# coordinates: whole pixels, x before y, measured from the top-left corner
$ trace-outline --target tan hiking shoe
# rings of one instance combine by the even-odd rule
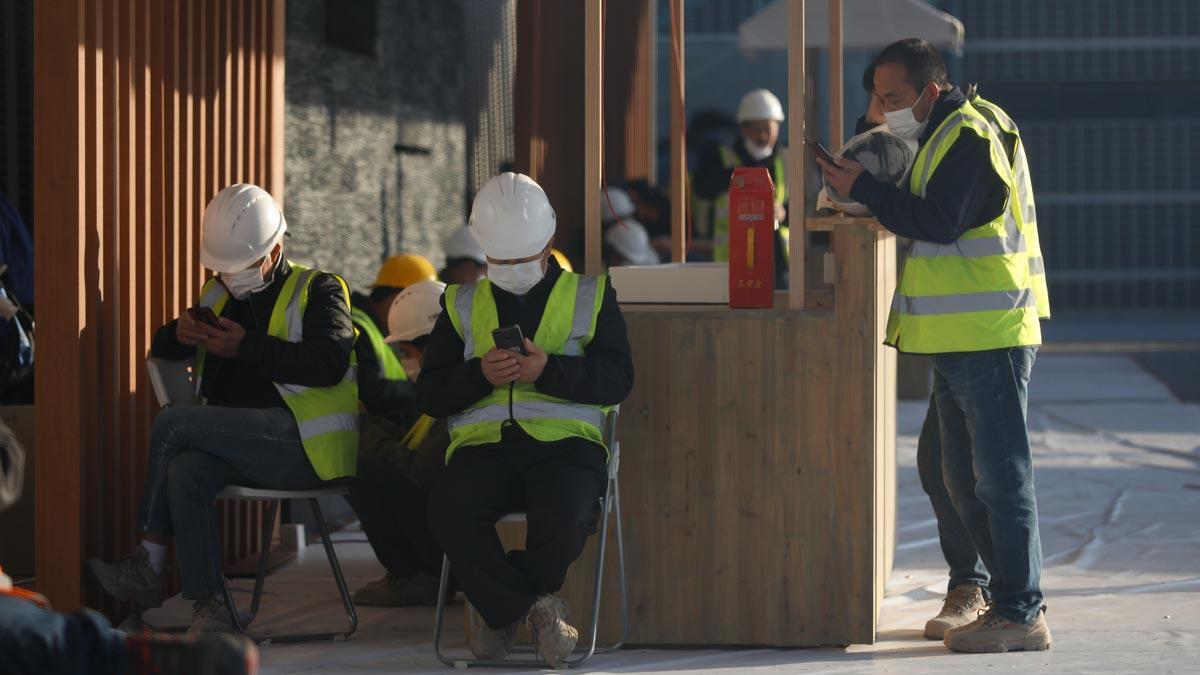
[[[384,577],[356,590],[353,595],[353,601],[355,605],[382,607],[432,606],[437,604],[437,594],[441,578],[419,572],[412,577],[402,578],[389,573]]]
[[[550,667],[556,669],[562,668],[567,657],[572,653],[578,640],[578,631],[565,621],[569,616],[566,603],[553,595],[542,595],[531,607],[525,618],[533,639],[534,648]]]
[[[93,558],[87,561],[87,566],[92,575],[108,594],[119,600],[129,601],[145,609],[161,607],[166,597],[166,585],[169,569],[165,567],[161,575],[155,574],[150,564],[148,553],[140,544],[135,550],[111,564],[98,558]]]
[[[972,653],[1003,653],[1015,651],[1040,651],[1049,649],[1052,644],[1052,638],[1044,617],[1045,612],[1043,607],[1029,624],[1022,624],[1011,622],[990,610],[983,613],[977,620],[966,626],[948,633],[944,641],[945,645],[953,651]]]
[[[943,640],[947,631],[965,626],[974,621],[979,615],[979,611],[986,609],[986,602],[979,586],[972,584],[961,584],[949,592],[944,601],[942,610],[937,616],[927,622],[924,629],[924,637],[933,640]]]
[[[468,641],[469,648],[474,656],[479,659],[490,660],[502,660],[510,654],[515,646],[517,630],[519,621],[500,629],[492,629],[480,618],[476,612],[471,612],[475,619],[469,632]]]
[[[187,635],[195,635],[213,633],[226,633],[235,634],[239,632],[234,624],[224,600],[218,596],[208,596],[196,600],[193,604],[192,622],[187,631]]]

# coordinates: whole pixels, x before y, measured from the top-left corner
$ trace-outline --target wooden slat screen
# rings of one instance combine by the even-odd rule
[[[38,585],[61,610],[84,604],[116,611],[81,576],[81,562],[89,556],[118,557],[136,543],[135,519],[144,479],[148,430],[156,408],[143,366],[154,330],[193,303],[205,276],[198,262],[201,209],[223,186],[253,181],[283,199],[283,0],[78,0],[37,3],[35,11],[35,209],[38,213],[35,291],[39,306],[36,433],[39,455],[36,481]],[[261,528],[261,510],[242,505],[222,512],[226,562],[253,553]]]

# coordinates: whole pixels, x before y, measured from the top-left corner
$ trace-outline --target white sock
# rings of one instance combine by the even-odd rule
[[[154,543],[144,539],[141,542],[142,548],[146,550],[151,568],[155,574],[161,576],[163,572],[165,564],[167,552],[167,545]]]

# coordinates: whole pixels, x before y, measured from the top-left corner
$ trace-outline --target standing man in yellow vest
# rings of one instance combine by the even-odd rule
[[[913,240],[888,320],[887,343],[902,351],[934,356],[934,399],[943,482],[954,510],[984,564],[961,599],[963,605],[982,605],[982,594],[990,595],[990,607],[975,620],[944,630],[944,642],[952,651],[995,652],[1048,649],[1053,641],[1045,621],[1040,579],[1042,562],[1031,452],[1026,423],[1027,385],[1041,338],[1037,295],[1030,265],[1032,247],[1015,174],[998,130],[947,79],[944,62],[929,42],[909,38],[886,47],[875,60],[874,85],[891,133],[918,141],[919,149],[906,189],[880,183],[853,161],[840,160],[837,166],[821,162],[822,170],[836,190],[869,207],[887,229]]]
[[[253,185],[237,184],[222,190],[207,206],[202,225],[201,264],[218,274],[202,287],[199,305],[156,331],[151,348],[152,356],[175,360],[195,358],[199,405],[163,408],[151,429],[146,481],[137,523],[143,541],[131,554],[111,564],[94,558],[87,566],[109,595],[147,607],[160,606],[166,594],[166,544],[174,537],[183,596],[195,600],[190,632],[233,631],[230,609],[224,606],[215,495],[228,484],[249,485],[272,489],[310,489],[326,481],[355,475],[358,438],[358,397],[353,356],[354,335],[346,283],[338,277],[288,262],[282,250],[287,221],[270,194]]]
[[[358,367],[359,398],[368,412],[388,419],[404,427],[410,426],[418,418],[415,388],[400,358],[385,340],[388,329],[388,315],[394,301],[403,290],[418,283],[436,279],[436,270],[424,256],[406,252],[388,258],[381,266],[369,295],[355,292],[351,298],[351,316],[358,333],[355,351]]]
[[[693,188],[697,201],[697,209],[711,208],[712,236],[712,260],[720,262],[728,261],[729,254],[728,185],[734,169],[738,167],[763,167],[769,170],[775,187],[776,257],[777,287],[786,288],[787,272],[786,242],[784,225],[787,221],[786,149],[779,146],[778,141],[781,122],[785,120],[782,104],[774,94],[764,88],[745,93],[740,102],[737,116],[741,137],[734,146],[716,145],[702,154],[695,174]]]
[[[488,258],[488,279],[447,289],[441,314],[427,344],[418,388],[424,413],[448,420],[451,438],[445,470],[430,499],[430,526],[449,558],[461,589],[488,624],[472,632],[470,646],[477,658],[503,659],[512,648],[518,622],[527,622],[539,653],[552,667],[560,667],[576,643],[578,632],[567,623],[563,604],[555,595],[599,519],[599,500],[606,486],[606,453],[600,430],[607,410],[625,399],[633,385],[633,365],[623,318],[608,279],[565,272],[550,255],[556,226],[555,213],[541,187],[525,175],[506,173],[492,178],[475,197],[470,226]],[[505,554],[494,528],[497,519],[514,510],[528,514],[526,549]],[[524,336],[524,354],[496,348],[492,330],[516,326]]]

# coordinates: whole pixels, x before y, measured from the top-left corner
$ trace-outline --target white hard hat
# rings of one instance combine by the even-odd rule
[[[603,189],[600,197],[602,222],[610,222],[615,220],[619,217],[623,219],[635,213],[636,207],[626,191],[621,188],[607,188],[608,198],[604,196]],[[611,209],[608,203],[611,202]]]
[[[446,259],[457,258],[464,258],[474,260],[481,264],[486,264],[487,260],[484,252],[475,238],[470,227],[465,225],[458,228],[445,240],[444,251]]]
[[[396,298],[389,309],[388,318],[389,335],[385,338],[385,342],[409,341],[431,333],[441,310],[440,300],[447,285],[439,281],[423,281],[405,288]]]
[[[785,118],[782,105],[778,98],[767,89],[757,89],[746,93],[742,98],[737,111],[737,123],[758,120],[773,120],[781,123]]]
[[[269,193],[257,186],[249,184],[235,184],[223,189],[210,201],[203,214],[201,260],[202,266],[219,273],[235,273],[246,269],[269,253],[288,228],[281,209]]]
[[[605,242],[632,265],[655,265],[661,262],[657,254],[650,245],[648,234],[643,225],[635,220],[624,220],[624,226],[619,224],[612,226],[604,235]]]
[[[886,130],[885,126],[881,125],[849,139],[836,156],[850,159],[863,165],[865,170],[880,181],[894,185],[900,185],[906,177],[916,155],[916,142],[902,139]],[[835,208],[852,215],[864,216],[871,215],[867,207],[844,196],[838,194],[825,179],[824,190]]]
[[[556,228],[556,215],[540,185],[526,175],[507,172],[490,178],[475,197],[470,218],[470,229],[487,256],[495,260],[511,260],[531,257],[543,251],[554,235]]]

